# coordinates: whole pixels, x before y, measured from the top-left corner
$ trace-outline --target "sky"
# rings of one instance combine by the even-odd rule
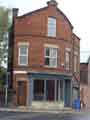
[[[80,45],[80,56],[81,62],[85,62],[88,58],[88,57],[90,54],[90,28],[89,30],[90,22],[90,12],[89,14],[90,8],[90,1],[88,0],[56,0],[58,3],[58,8],[62,10],[63,12],[68,18],[74,27],[74,30],[73,30],[75,34],[81,38]],[[46,2],[50,0],[0,0],[0,5],[2,5],[12,8],[14,7],[19,8],[19,15],[21,15],[34,10],[47,6]]]

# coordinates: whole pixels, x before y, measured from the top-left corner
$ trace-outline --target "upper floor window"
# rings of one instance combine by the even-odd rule
[[[70,70],[70,51],[66,51],[65,54],[65,64],[66,70]]]
[[[51,48],[47,47],[46,49],[45,47],[45,57],[44,55],[45,59],[45,65],[52,67],[57,67],[57,48]]]
[[[56,37],[56,19],[52,17],[48,17],[48,36],[52,37]]]
[[[76,55],[74,55],[74,72],[77,72],[78,68],[78,56]]]
[[[19,47],[18,60],[18,64],[21,65],[28,65],[28,46],[26,45],[20,45]]]

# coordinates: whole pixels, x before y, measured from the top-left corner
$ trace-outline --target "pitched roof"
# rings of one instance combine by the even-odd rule
[[[82,40],[74,33],[73,34],[78,40]]]
[[[15,17],[19,19],[20,18],[21,18],[25,17],[29,15],[36,14],[36,13],[46,9],[49,7],[45,7],[38,9],[24,14],[20,16]]]
[[[47,9],[48,7],[49,6],[45,7],[35,10],[31,12],[29,12],[23,15],[15,17],[18,19],[25,17],[29,15],[36,14],[36,13]],[[65,19],[69,24],[73,30],[73,27],[71,23],[64,13],[58,8],[57,9],[57,10]]]
[[[63,14],[62,15],[69,24],[73,30],[73,27],[70,21],[62,11],[58,8],[56,9],[61,13],[59,14]]]

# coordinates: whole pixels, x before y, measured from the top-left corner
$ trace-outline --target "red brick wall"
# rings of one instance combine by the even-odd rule
[[[15,19],[15,23],[14,36],[15,34],[14,41],[14,66],[13,64],[14,70],[32,70],[39,71],[54,72],[58,72],[58,73],[62,72],[66,72],[65,69],[61,64],[65,64],[65,48],[71,48],[71,59],[70,57],[71,63],[71,70],[72,72],[73,50],[72,28],[70,24],[64,15],[54,7],[50,6],[40,11],[36,12],[34,12],[30,15],[24,16],[20,18]],[[46,43],[50,44],[57,45],[59,49],[58,50],[58,64],[57,68],[45,68],[44,65],[44,44],[46,44]],[[18,43],[20,42],[28,42],[30,43],[29,48],[29,55],[28,62],[29,60],[29,65],[25,67],[21,66],[18,66]],[[57,22],[57,31],[56,38],[47,37],[48,17],[51,16],[52,16],[56,18]],[[14,75],[13,77],[15,77]],[[27,34],[29,35],[26,35]],[[78,45],[79,47],[79,44]]]
[[[86,63],[81,63],[80,66],[80,83],[82,84],[86,84],[87,86],[88,82],[88,64]]]
[[[34,35],[47,36],[47,30],[48,24],[47,26],[48,22],[48,16],[52,16],[56,18],[57,20],[57,38],[62,38],[66,40],[71,40],[72,38],[72,30],[70,25],[66,19],[64,17],[59,11],[55,11],[57,10],[53,7],[49,7],[49,8],[44,9],[38,12],[32,13],[32,15],[28,15],[22,18],[18,19],[16,19],[15,28],[15,34],[20,33],[28,33]]]
[[[33,37],[27,36],[29,37],[25,36],[27,37],[16,37],[17,40],[14,47],[15,47],[14,56],[15,54],[14,61],[14,68],[18,68],[23,69],[25,70],[26,68],[29,69],[33,68],[37,69],[34,67],[43,67],[44,65],[44,44],[46,43],[56,45],[59,47],[58,52],[58,67],[54,70],[58,69],[56,70],[60,69],[61,65],[61,63],[65,63],[65,48],[69,47],[70,48],[72,49],[72,45],[71,44],[66,42],[67,41],[54,39],[49,39],[42,37]],[[29,58],[28,62],[29,60],[29,65],[25,67],[21,66],[18,66],[18,58],[17,60],[18,56],[18,42],[22,42],[20,41],[24,42],[28,42],[30,43],[29,50],[29,56],[28,60]]]
[[[44,64],[44,44],[46,43],[58,45],[59,49],[58,53],[58,64],[59,64],[57,69],[61,68],[60,67],[60,63],[65,63],[65,55],[64,51],[67,47],[71,48],[71,52],[72,50],[72,30],[70,25],[66,19],[64,17],[59,11],[56,11],[56,8],[50,6],[50,7],[47,8],[39,12],[34,13],[30,16],[28,15],[22,18],[16,19],[15,26],[15,36],[14,43],[15,41],[14,48],[14,68],[16,68],[16,67],[24,69],[24,68],[20,67],[19,67],[17,63],[18,63],[18,42],[22,42],[26,41],[30,43],[29,52],[29,67],[24,67],[29,69],[33,68],[30,66],[43,66]],[[52,16],[56,17],[57,21],[57,33],[56,38],[48,38],[47,35],[47,28],[48,16]],[[25,35],[23,34],[28,33],[32,35]],[[22,34],[21,36],[17,36],[17,34]],[[71,58],[72,60],[72,57]]]

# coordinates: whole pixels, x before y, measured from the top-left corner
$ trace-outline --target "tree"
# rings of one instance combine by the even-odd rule
[[[8,42],[8,31],[10,24],[9,15],[10,11],[11,10],[2,6],[0,6],[0,69],[1,67],[3,62],[6,62],[7,56]]]

